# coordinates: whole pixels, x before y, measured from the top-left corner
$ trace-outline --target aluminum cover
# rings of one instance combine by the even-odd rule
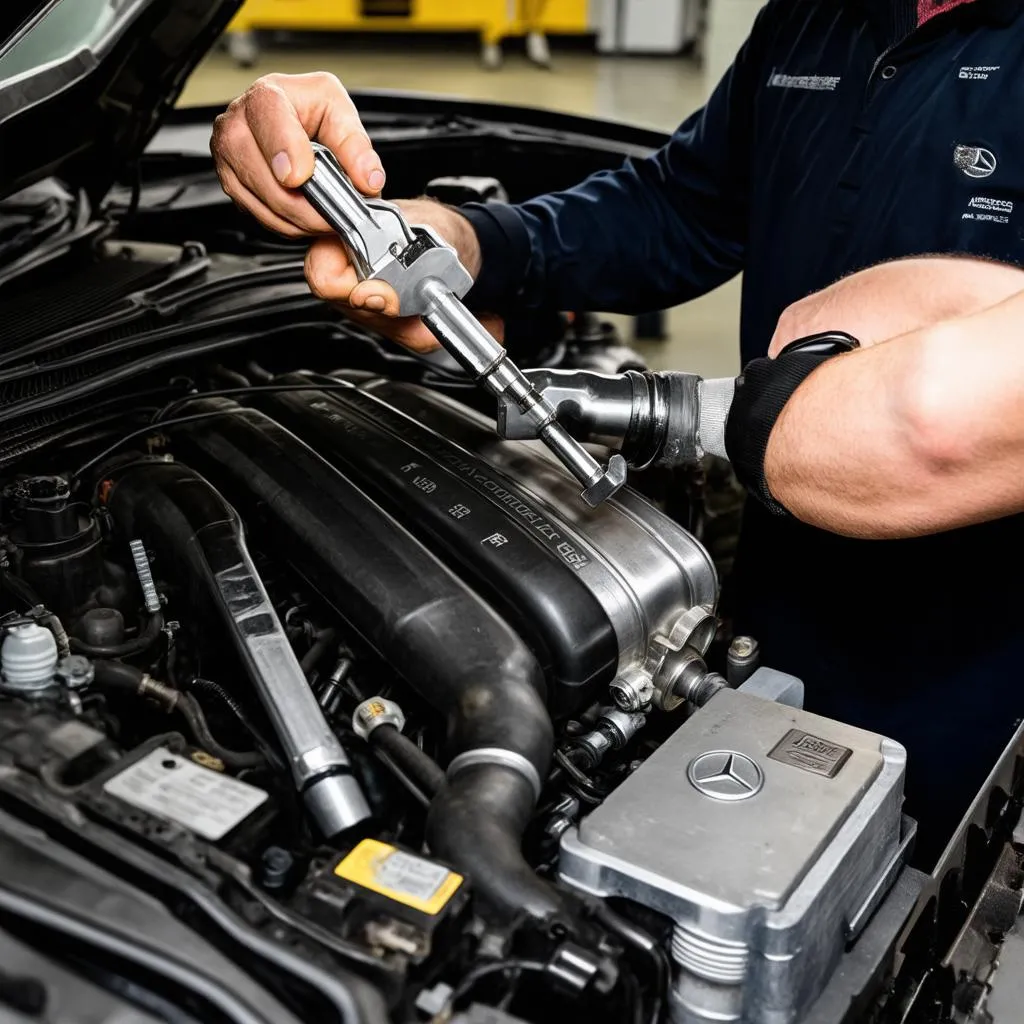
[[[906,756],[903,747],[889,739],[741,692],[725,689],[698,711],[592,813],[563,837],[559,870],[563,881],[597,895],[629,897],[672,918],[676,924],[672,953],[680,972],[674,990],[674,1021],[742,1020],[746,1024],[788,1024],[798,1019],[824,985],[848,941],[854,937],[894,877],[901,858],[901,809]]]

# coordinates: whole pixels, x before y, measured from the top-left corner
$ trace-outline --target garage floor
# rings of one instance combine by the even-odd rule
[[[706,85],[698,65],[683,58],[616,58],[555,51],[555,70],[547,71],[530,66],[521,55],[510,54],[500,72],[484,71],[471,44],[452,52],[426,40],[416,40],[415,49],[387,49],[381,40],[361,44],[359,39],[333,41],[328,46],[301,46],[278,42],[264,49],[255,68],[241,69],[223,51],[210,55],[193,74],[181,98],[182,105],[227,103],[259,75],[273,70],[292,73],[313,70],[331,70],[351,87],[407,90],[533,105],[633,122],[670,130],[704,101]],[[713,293],[670,313],[668,341],[639,345],[655,368],[680,368],[715,377],[732,373],[738,368],[737,344],[739,283],[737,279]],[[623,329],[628,333],[632,326],[624,318]]]

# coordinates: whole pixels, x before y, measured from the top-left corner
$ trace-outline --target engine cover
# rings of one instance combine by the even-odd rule
[[[447,397],[410,384],[377,378],[339,390],[336,378],[321,378],[335,390],[281,393],[265,401],[267,410],[368,493],[471,584],[529,642],[548,674],[554,711],[569,712],[594,695],[596,686],[616,682],[649,695],[652,671],[667,650],[688,642],[703,652],[713,635],[718,580],[709,555],[691,535],[628,488],[595,510],[579,501],[579,486],[539,443],[504,441],[497,437],[493,422]],[[294,376],[294,381],[315,382],[317,377]]]
[[[563,881],[597,895],[627,897],[669,916],[675,923],[672,951],[678,972],[673,991],[673,1019],[680,1024],[733,1021],[749,1024],[786,1024],[798,1020],[824,986],[847,943],[854,939],[893,881],[902,860],[901,813],[906,756],[903,748],[891,740],[749,694],[725,689],[698,711],[576,828],[563,835],[559,871]]]

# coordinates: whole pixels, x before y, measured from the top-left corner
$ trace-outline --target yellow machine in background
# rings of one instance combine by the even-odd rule
[[[588,23],[589,0],[248,0],[229,26],[227,41],[230,54],[241,64],[247,66],[255,62],[259,52],[256,32],[260,30],[402,32],[473,32],[480,36],[482,59],[487,67],[499,67],[502,59],[501,42],[508,37],[526,36],[528,54],[536,63],[546,64],[549,60],[546,43],[547,34],[587,34],[591,29]]]

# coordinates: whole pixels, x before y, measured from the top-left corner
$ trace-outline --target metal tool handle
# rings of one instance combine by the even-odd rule
[[[315,160],[313,174],[302,187],[304,195],[342,239],[348,249],[358,276],[362,281],[374,277],[381,266],[394,258],[393,247],[403,249],[414,241],[415,237],[396,207],[381,200],[369,199],[361,194],[330,151],[319,143],[313,143]]]
[[[518,419],[523,420],[583,485],[582,500],[594,508],[616,492],[626,482],[627,466],[621,454],[614,454],[605,468],[557,422],[557,411],[508,357],[505,350],[459,300],[472,284],[472,278],[461,264],[455,251],[427,227],[410,227],[396,206],[361,195],[328,149],[314,143],[315,158],[314,173],[302,188],[305,196],[340,235],[349,252],[358,278],[383,280],[397,290],[401,315],[418,315],[442,346],[472,378],[498,398],[500,423],[505,422],[507,409],[514,408]]]

